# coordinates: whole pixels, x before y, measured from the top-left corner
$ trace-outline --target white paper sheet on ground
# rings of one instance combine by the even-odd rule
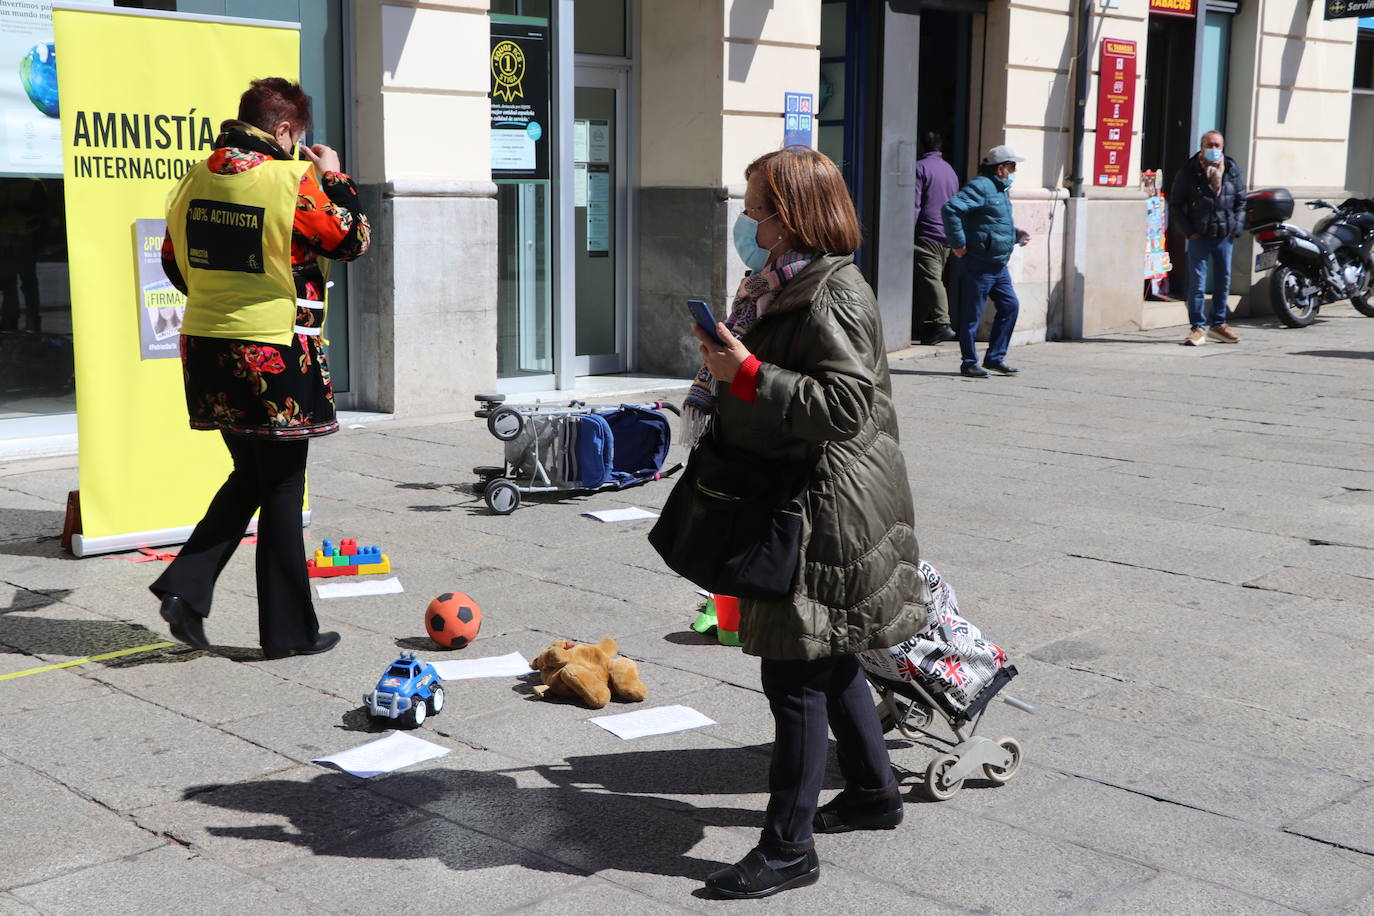
[[[681,705],[671,705],[615,715],[594,717],[587,720],[626,740],[718,724],[701,713],[689,707]]]
[[[490,677],[512,677],[530,673],[531,669],[527,658],[516,651],[504,656],[432,662],[442,681]]]
[[[391,772],[400,768],[446,755],[449,749],[402,732],[395,732],[385,737],[327,757],[317,758],[313,762],[335,767],[356,776],[367,778]]]
[[[321,582],[317,584],[317,594],[320,599],[402,593],[404,589],[396,577],[379,580],[349,577],[351,581],[337,582]]]
[[[605,510],[581,513],[585,516],[593,518],[603,522],[615,522],[655,518],[659,518],[658,514],[636,507],[628,507],[619,509]]]

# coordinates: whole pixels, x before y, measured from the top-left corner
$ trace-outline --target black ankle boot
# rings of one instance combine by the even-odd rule
[[[198,650],[208,650],[210,646],[206,638],[203,627],[203,617],[195,612],[182,598],[171,594],[163,596],[160,611],[161,616],[169,625],[173,638]]]
[[[842,792],[828,803],[818,808],[813,824],[813,833],[838,833],[859,830],[893,829],[900,824],[903,818],[902,802],[899,793],[874,799],[866,803],[852,804]]]
[[[734,899],[752,899],[765,897],[784,890],[816,883],[819,878],[819,860],[814,850],[809,850],[793,863],[775,869],[769,866],[764,852],[756,847],[739,862],[712,874],[706,879],[705,887],[719,896]]]

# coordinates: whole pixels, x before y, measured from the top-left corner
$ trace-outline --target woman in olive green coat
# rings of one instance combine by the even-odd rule
[[[776,730],[770,774],[770,800],[759,845],[744,860],[707,878],[707,887],[723,897],[759,897],[816,881],[820,873],[812,833],[894,827],[902,820],[901,803],[877,715],[855,652],[898,644],[914,634],[924,621],[912,502],[901,452],[881,328],[873,292],[852,262],[860,230],[841,175],[830,160],[809,148],[791,147],[762,156],[748,168],[744,211],[735,227],[735,246],[752,273],[743,281],[727,322],[716,325],[721,345],[696,328],[705,364],[688,398],[685,426],[691,441],[711,422],[727,451],[755,457],[764,465],[818,458],[805,501],[802,562],[790,595],[779,601],[741,600],[740,636],[745,652],[762,657],[762,682],[774,715]],[[826,765],[828,724],[834,735],[846,789],[818,811],[818,796]]]

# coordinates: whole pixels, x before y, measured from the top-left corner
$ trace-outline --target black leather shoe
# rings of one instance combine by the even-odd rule
[[[809,851],[797,862],[777,870],[768,866],[763,852],[756,847],[740,861],[726,868],[713,873],[706,879],[705,888],[720,896],[732,899],[752,899],[765,897],[784,890],[815,884],[819,878],[819,861],[814,849]]]
[[[947,325],[941,325],[936,329],[921,336],[920,341],[921,345],[937,345],[940,343],[950,341],[957,339],[957,333],[953,331],[951,327]]]
[[[976,365],[961,365],[960,370],[962,376],[973,378],[987,378],[989,374],[986,370]]]
[[[173,595],[165,595],[162,599],[160,611],[161,616],[168,624],[173,638],[198,650],[208,650],[210,646],[206,638],[203,627],[204,618],[198,614],[180,597]]]
[[[341,638],[339,632],[329,631],[320,633],[314,642],[310,646],[299,648],[263,648],[264,657],[269,660],[281,659],[293,655],[309,655],[318,654],[328,651],[337,645]]]
[[[1004,375],[1012,375],[1019,372],[1018,368],[1010,367],[1004,362],[985,362],[984,365],[985,368]]]
[[[893,829],[901,823],[904,814],[899,795],[889,796],[875,800],[867,804],[850,804],[843,792],[818,809],[813,822],[813,833],[838,833],[860,830]]]

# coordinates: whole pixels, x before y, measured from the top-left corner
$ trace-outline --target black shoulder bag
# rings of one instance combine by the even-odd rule
[[[648,539],[671,569],[709,592],[741,598],[775,600],[791,594],[800,563],[804,500],[816,462],[786,463],[728,454],[716,436],[714,416],[709,430],[692,451],[684,474],[677,480]]]

